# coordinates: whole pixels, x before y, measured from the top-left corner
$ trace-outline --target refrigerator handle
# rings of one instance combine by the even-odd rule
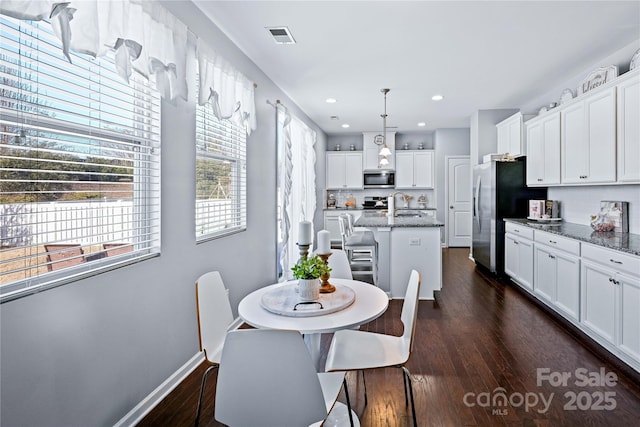
[[[473,213],[474,218],[476,218],[478,225],[478,227],[480,227],[480,223],[479,202],[480,189],[481,181],[481,176],[480,174],[477,178],[476,184],[475,195],[474,194],[473,208],[474,212]]]

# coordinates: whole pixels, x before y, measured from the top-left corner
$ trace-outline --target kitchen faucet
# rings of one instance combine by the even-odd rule
[[[405,201],[405,205],[407,203],[405,198],[406,194],[400,191],[395,192],[389,196],[388,201],[388,213],[390,217],[392,217],[396,216],[395,201],[395,196],[399,194],[403,195],[402,196]]]

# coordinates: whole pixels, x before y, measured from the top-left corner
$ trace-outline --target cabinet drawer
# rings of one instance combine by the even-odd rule
[[[559,236],[555,234],[545,232],[536,230],[534,234],[535,238],[535,242],[538,242],[576,255],[580,255],[580,242],[576,240]]]
[[[640,275],[640,257],[588,244],[582,244],[582,257],[607,266],[610,268],[620,272],[627,273],[639,277]]]
[[[534,230],[525,226],[509,222],[506,222],[505,229],[507,233],[511,233],[524,238],[528,239],[533,240],[534,236]]]

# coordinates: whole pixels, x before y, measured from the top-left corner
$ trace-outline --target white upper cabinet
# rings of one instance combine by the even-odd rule
[[[613,87],[600,91],[572,104],[561,110],[561,134],[562,184],[571,184],[612,183],[616,181],[616,88]]]
[[[424,188],[434,188],[434,183],[435,179],[434,172],[434,152],[431,150],[424,150],[410,151],[396,151],[396,158],[395,186],[397,189]]]
[[[527,158],[527,185],[532,186],[540,185],[545,186],[549,185],[560,184],[560,113],[557,111],[526,122]]]
[[[362,152],[332,152],[326,154],[326,189],[363,189],[363,169],[362,171],[363,159]]]
[[[497,153],[507,153],[510,155],[521,155],[525,154],[524,143],[522,136],[522,130],[523,118],[522,114],[519,112],[506,119],[496,125],[497,135]]]
[[[617,127],[618,157],[618,181],[625,183],[640,183],[640,69],[629,73],[629,76],[621,78],[620,82],[617,86]]]
[[[395,169],[395,131],[392,132],[386,131],[386,139],[387,145],[392,154],[388,158],[389,164],[385,166],[380,166],[379,163],[380,158],[379,153],[382,147],[382,146],[374,143],[375,136],[382,135],[382,131],[376,132],[363,132],[363,151],[364,155],[363,162],[363,169],[365,170],[386,169],[391,170]]]

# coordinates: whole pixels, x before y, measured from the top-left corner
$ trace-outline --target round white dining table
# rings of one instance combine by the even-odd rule
[[[331,278],[331,283],[338,286],[345,286],[353,290],[355,294],[354,302],[341,310],[322,315],[304,316],[290,316],[277,314],[264,308],[262,304],[263,296],[280,287],[289,286],[297,280],[270,285],[255,291],[243,298],[238,307],[239,316],[248,324],[257,328],[288,329],[300,331],[303,335],[329,333],[342,329],[351,329],[375,319],[384,313],[388,307],[389,299],[385,292],[372,284],[355,280]]]

